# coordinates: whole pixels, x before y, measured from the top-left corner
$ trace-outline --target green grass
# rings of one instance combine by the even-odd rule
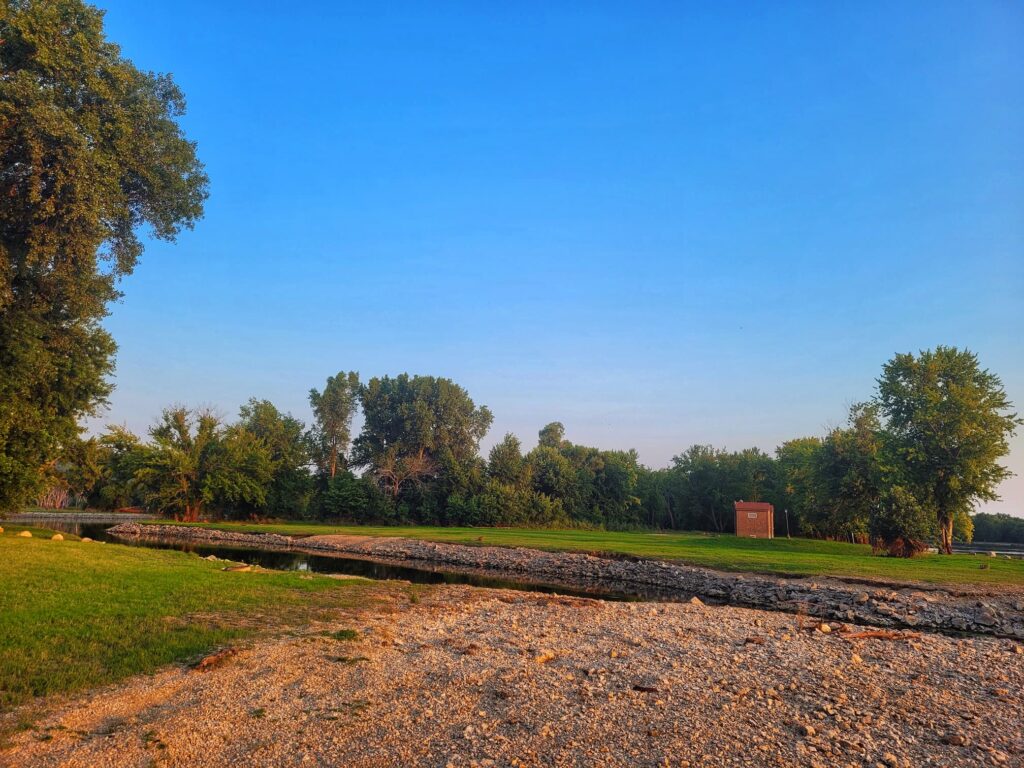
[[[289,535],[342,534],[402,537],[475,545],[516,546],[543,549],[609,553],[667,559],[725,570],[746,571],[783,575],[824,576],[904,583],[911,582],[962,584],[1024,584],[1024,561],[968,555],[937,556],[928,555],[910,560],[872,556],[869,546],[799,538],[762,540],[693,532],[654,533],[571,530],[482,528],[345,526],[289,522],[254,524],[221,522],[195,524],[205,527],[248,532],[271,532]]]
[[[40,538],[49,540],[56,532],[53,530],[34,526],[9,523],[11,522],[0,521],[0,526],[5,530],[0,536],[7,537],[16,537],[17,534],[24,531],[28,531],[33,534],[33,538]],[[66,541],[78,541],[79,537],[73,534],[61,532]]]
[[[328,633],[328,636],[339,641],[353,641],[359,639],[360,633],[356,630],[350,628],[346,628],[337,631]]]
[[[334,610],[372,601],[376,587],[370,582],[305,576],[290,572],[223,572],[223,562],[211,562],[186,553],[67,540],[55,543],[47,538],[51,531],[32,529],[39,537],[28,539],[14,536],[24,526],[5,526],[0,546],[0,712],[36,696],[80,690],[158,668],[169,663],[196,659],[218,646],[269,627],[290,626],[329,616]]]

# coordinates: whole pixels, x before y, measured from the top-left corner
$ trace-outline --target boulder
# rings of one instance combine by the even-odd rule
[[[977,622],[986,626],[992,626],[998,623],[998,617],[995,611],[990,606],[983,606],[976,614],[975,619]]]
[[[52,541],[63,541],[64,539],[63,535],[60,533],[55,533],[51,538]]]
[[[24,530],[17,534],[16,533],[17,537],[30,538],[32,537],[32,533],[30,531]]]

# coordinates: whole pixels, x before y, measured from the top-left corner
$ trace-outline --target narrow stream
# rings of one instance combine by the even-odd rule
[[[283,550],[197,544],[190,542],[177,542],[116,538],[106,530],[124,519],[57,519],[53,516],[18,515],[3,522],[8,527],[19,525],[41,527],[92,539],[126,546],[173,550],[192,553],[204,557],[211,556],[270,569],[356,576],[377,580],[401,580],[422,584],[460,584],[480,587],[518,590],[620,601],[638,601],[666,599],[666,595],[652,592],[585,589],[524,579],[510,579],[450,570],[424,563],[413,566],[407,563],[399,564],[340,555],[323,555]]]

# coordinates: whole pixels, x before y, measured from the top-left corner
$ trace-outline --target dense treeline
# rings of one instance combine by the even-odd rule
[[[972,516],[974,527],[974,538],[980,542],[991,542],[1024,543],[1024,518],[1016,517],[1001,513],[996,514],[980,513]]]
[[[970,540],[974,500],[994,498],[995,484],[1008,474],[995,460],[1006,452],[1006,438],[1018,423],[996,378],[979,368],[972,354],[942,347],[917,356],[899,355],[885,367],[875,399],[852,408],[847,424],[823,436],[787,440],[771,455],[754,448],[733,452],[696,444],[676,455],[668,468],[651,469],[641,465],[634,450],[603,450],[573,443],[557,421],[540,429],[536,446],[526,452],[516,435],[506,434],[483,458],[478,449],[492,422],[492,413],[451,380],[426,376],[379,377],[363,383],[355,372],[339,373],[309,395],[314,420],[309,427],[265,400],[250,400],[231,424],[210,413],[178,407],[166,410],[145,441],[120,427],[78,443],[50,468],[49,500],[74,497],[80,503],[108,509],[134,505],[189,520],[213,516],[231,518],[315,518],[357,522],[498,526],[570,526],[734,531],[734,501],[769,501],[776,507],[776,532],[877,543],[896,554],[913,554],[935,539],[945,548],[954,535]],[[363,416],[362,430],[352,440],[351,427],[357,409]]]

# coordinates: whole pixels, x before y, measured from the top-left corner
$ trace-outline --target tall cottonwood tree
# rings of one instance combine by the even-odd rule
[[[427,376],[410,376],[404,373],[393,378],[388,376],[371,379],[360,391],[360,402],[365,420],[362,432],[353,444],[353,465],[369,467],[383,489],[395,499],[407,484],[418,484],[437,475],[442,467],[465,466],[478,459],[479,443],[491,425],[494,416],[486,406],[476,406],[466,390],[449,379]]]
[[[309,400],[314,416],[314,423],[310,433],[310,442],[316,462],[321,472],[331,478],[336,476],[339,464],[343,464],[351,441],[351,426],[360,393],[360,381],[358,372],[339,372],[336,376],[329,377],[322,392],[314,388],[310,390]]]
[[[132,271],[143,248],[136,231],[145,224],[156,238],[170,240],[201,217],[208,180],[197,157],[195,144],[185,138],[177,122],[185,107],[183,95],[169,76],[140,71],[104,36],[102,12],[78,0],[5,0],[0,6],[0,510],[21,505],[39,485],[42,466],[78,435],[78,420],[99,405],[111,389],[105,377],[112,369],[115,343],[99,323],[118,294],[117,281]]]
[[[1009,452],[1009,439],[1023,422],[1015,413],[998,376],[980,367],[976,354],[954,347],[941,346],[917,354],[899,354],[886,364],[878,381],[877,403],[885,420],[894,457],[900,464],[905,480],[921,507],[933,509],[939,527],[941,550],[951,555],[954,522],[957,516],[963,516],[980,500],[996,500],[998,484],[1012,473],[998,461]]]

